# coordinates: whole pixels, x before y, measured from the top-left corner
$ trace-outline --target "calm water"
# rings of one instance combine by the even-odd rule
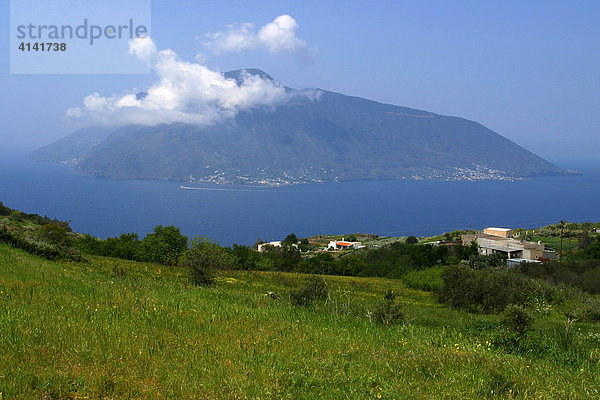
[[[227,246],[233,243],[253,244],[259,236],[264,240],[277,240],[292,232],[302,237],[322,233],[342,233],[363,232],[392,236],[433,234],[472,227],[478,229],[491,225],[509,227],[555,223],[562,219],[574,221],[600,220],[600,171],[587,172],[582,177],[548,178],[516,182],[417,182],[371,181],[275,188],[211,185],[190,185],[200,190],[180,190],[181,183],[146,181],[118,181],[80,176],[73,173],[69,167],[30,161],[17,156],[0,154],[0,201],[13,208],[70,221],[75,231],[86,232],[99,237],[114,236],[124,232],[137,232],[142,236],[158,224],[179,226],[187,236],[205,235]]]

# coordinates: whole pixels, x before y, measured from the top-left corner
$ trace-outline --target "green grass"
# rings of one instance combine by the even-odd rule
[[[535,335],[535,343],[547,341],[546,351],[518,354],[490,344],[500,317],[496,315],[479,315],[443,308],[430,293],[406,288],[398,279],[325,277],[332,299],[303,309],[291,306],[286,294],[302,280],[300,275],[280,273],[220,272],[215,288],[189,287],[182,269],[97,257],[86,264],[49,262],[0,244],[0,391],[2,399],[132,398],[308,399],[503,398],[598,398],[600,394],[600,342],[585,341],[599,326],[578,323],[572,337],[574,348],[560,348],[554,336],[563,331],[562,321],[556,313],[538,320],[535,327],[551,333],[544,340]],[[369,315],[388,287],[394,290],[401,302],[407,323],[389,328],[370,322]],[[280,294],[280,302],[264,295],[267,290]]]
[[[545,245],[553,249],[558,253],[560,249],[560,243],[561,239],[560,237],[544,236],[532,236],[530,240],[534,242],[541,241]],[[563,252],[576,249],[578,248],[579,238],[562,238],[563,246]]]

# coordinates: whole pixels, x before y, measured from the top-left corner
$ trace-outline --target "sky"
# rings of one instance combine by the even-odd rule
[[[0,53],[0,148],[28,151],[49,143],[72,132],[83,123],[99,123],[107,120],[131,122],[131,118],[152,115],[162,121],[188,121],[207,124],[222,117],[223,108],[230,114],[244,107],[281,101],[279,88],[252,81],[241,90],[230,87],[214,73],[243,68],[260,68],[281,84],[296,88],[319,88],[378,101],[474,120],[564,168],[583,163],[597,163],[600,146],[600,3],[596,1],[527,1],[521,2],[489,1],[270,1],[151,1],[151,45],[142,44],[154,54],[152,74],[10,74],[10,51]],[[0,1],[2,27],[10,24],[9,0]],[[185,109],[172,105],[195,97],[202,98]],[[128,96],[137,91],[148,91],[149,97],[138,101]],[[10,47],[10,31],[1,29],[0,40]],[[206,82],[219,89],[208,94],[200,90]],[[143,58],[139,52],[125,55],[126,48],[118,56]],[[126,112],[135,101],[138,114]]]

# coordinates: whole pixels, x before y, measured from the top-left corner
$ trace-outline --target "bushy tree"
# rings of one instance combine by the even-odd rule
[[[234,259],[232,255],[218,244],[205,237],[199,236],[191,241],[190,247],[185,254],[183,266],[189,269],[190,280],[194,285],[203,286],[208,286],[213,284],[215,279],[215,271],[218,269],[229,269],[233,267]]]
[[[469,266],[475,269],[498,268],[506,266],[506,262],[507,256],[502,253],[496,253],[489,255],[483,255],[479,254],[473,255],[469,258]]]
[[[358,240],[356,236],[357,235],[352,234],[348,236],[345,239],[350,242],[357,242]]]
[[[416,244],[418,243],[418,239],[414,236],[408,236],[405,241],[406,244]]]
[[[282,241],[282,245],[293,245],[298,243],[299,241],[295,233],[290,233],[292,234],[287,235],[285,239]]]
[[[53,224],[46,224],[48,225],[43,225],[38,228],[36,233],[36,237],[41,240],[51,244],[60,245],[68,245],[70,241],[70,238],[67,231],[64,227]]]
[[[257,265],[259,257],[259,255],[248,246],[233,244],[231,249],[231,253],[236,261],[236,268],[244,270],[253,270],[257,269]]]
[[[0,201],[0,216],[7,216],[11,214],[12,209],[6,206]]]
[[[329,275],[338,274],[337,268],[338,264],[335,259],[331,254],[327,253],[320,253],[315,256],[303,260],[299,267],[300,272],[314,274],[327,274]]]
[[[531,280],[515,271],[492,269],[476,270],[466,266],[458,265],[447,267],[442,274],[443,285],[438,292],[439,301],[453,307],[473,311],[490,312],[504,310],[509,304],[524,305],[535,293],[536,287]]]
[[[296,271],[298,266],[302,259],[298,248],[289,244],[283,244],[283,242],[281,247],[271,246],[267,246],[263,247],[262,257],[270,260],[269,263],[274,269],[282,271]]]
[[[157,225],[154,229],[152,233],[147,234],[142,241],[141,246],[141,252],[144,260],[158,263],[166,265],[176,265],[187,247],[188,238],[180,233],[179,227],[171,226],[167,226]]]
[[[529,312],[523,307],[518,305],[511,304],[507,306],[503,313],[503,322],[507,328],[521,336],[525,334],[528,330],[530,330],[533,322],[533,318]]]

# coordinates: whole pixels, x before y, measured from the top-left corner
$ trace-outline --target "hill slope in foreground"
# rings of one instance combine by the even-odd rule
[[[74,163],[78,172],[87,175],[120,179],[153,179],[195,182],[230,183],[257,183],[270,185],[372,179],[425,179],[448,180],[512,179],[553,175],[564,175],[569,173],[476,122],[382,103],[322,90],[311,91],[309,96],[300,91],[287,88],[290,99],[274,108],[254,108],[239,112],[234,119],[208,126],[169,124],[154,126],[128,126],[117,128],[85,128],[30,154],[31,158],[41,161]],[[224,74],[240,83],[240,70]],[[258,70],[249,70],[263,79],[271,79],[267,74]]]
[[[390,399],[413,398],[598,398],[600,377],[594,368],[553,359],[551,354],[511,355],[488,345],[482,332],[497,321],[499,316],[470,314],[440,307],[430,293],[407,289],[396,279],[325,277],[332,297],[326,302],[303,308],[293,307],[285,296],[301,277],[287,273],[221,272],[215,288],[188,287],[180,269],[106,258],[93,258],[87,264],[48,262],[0,243],[0,391],[5,399],[144,398],[282,398],[305,399],[323,398]],[[389,327],[371,323],[367,315],[389,287],[399,295],[407,323]],[[268,290],[281,294],[280,302],[263,294]],[[543,321],[558,328],[563,324],[558,318]]]

